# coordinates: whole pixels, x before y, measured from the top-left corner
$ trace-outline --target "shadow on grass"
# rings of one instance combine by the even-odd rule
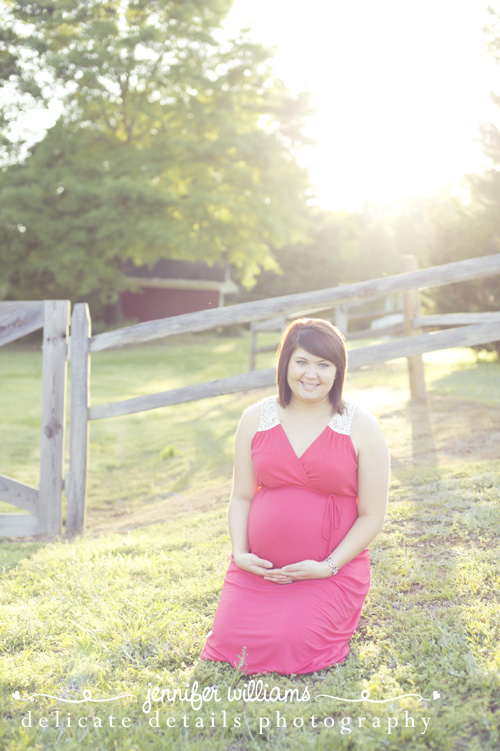
[[[497,407],[500,403],[500,361],[484,361],[478,360],[477,362],[458,365],[447,373],[433,380],[432,388],[444,396],[448,395],[457,398],[465,395],[467,400]]]
[[[427,403],[423,403],[411,402],[408,409],[411,426],[412,452],[413,458],[415,459],[422,454],[422,448],[424,445],[427,464],[431,466],[439,466],[439,461],[438,454],[435,440],[431,416],[431,411]]]
[[[22,561],[26,561],[33,557],[37,552],[50,543],[43,541],[22,541],[11,538],[4,538],[0,540],[0,574],[4,574],[19,565]]]

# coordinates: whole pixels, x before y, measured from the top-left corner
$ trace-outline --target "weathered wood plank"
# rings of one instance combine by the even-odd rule
[[[356,322],[365,321],[382,318],[388,315],[403,314],[403,308],[396,308],[392,310],[388,311],[381,310],[373,311],[368,311],[361,313],[351,313],[347,305],[349,312],[349,322]]]
[[[426,392],[425,375],[422,354],[414,354],[407,358],[410,392],[411,398],[420,402],[425,402],[427,396]],[[413,320],[421,314],[421,308],[419,292],[416,288],[411,290],[406,290],[403,294],[404,326],[404,332],[406,337],[418,336],[423,333],[421,329],[416,329],[412,324]],[[407,272],[415,272],[418,268],[417,259],[412,255],[404,255],[402,258],[403,270]]]
[[[7,344],[33,332],[43,327],[43,301],[12,302],[9,301],[5,302],[0,302],[0,346]]]
[[[378,338],[384,336],[390,336],[399,335],[404,333],[404,324],[401,322],[388,325],[378,328],[369,328],[360,330],[353,332],[349,332],[347,339],[350,341],[366,338]]]
[[[37,311],[39,312],[43,321],[44,300],[35,300],[33,301],[0,301],[0,324],[4,324],[5,320],[8,322],[11,318],[15,319],[26,314],[32,316]]]
[[[180,403],[272,386],[275,382],[275,368],[254,371],[250,373],[221,379],[214,381],[150,395],[94,406],[89,409],[89,419],[94,420],[125,415]],[[415,336],[360,348],[349,351],[349,370],[369,365],[380,364],[389,360],[457,346],[470,346],[500,339],[500,322],[472,326],[464,326],[454,329]]]
[[[214,309],[146,322],[104,333],[91,337],[90,351],[95,352],[153,340],[177,334],[210,330],[217,327],[243,323],[281,314],[289,314],[306,309],[311,313],[332,307],[341,302],[353,302],[370,299],[401,291],[445,284],[475,278],[481,278],[500,273],[500,254],[494,254],[373,280],[316,291],[239,304],[230,307]]]
[[[391,324],[377,329],[372,328],[359,330],[354,332],[349,332],[348,337],[349,342],[361,339],[373,339],[385,336],[395,336],[404,334],[404,324],[402,323]],[[277,342],[273,345],[265,346],[255,348],[255,354],[272,352],[277,350],[278,343]]]
[[[466,326],[404,338],[360,348],[349,352],[349,370],[369,365],[380,364],[386,361],[417,354],[455,347],[470,346],[486,343],[500,339],[500,321],[470,326]]]
[[[38,534],[38,522],[37,517],[30,514],[14,514],[2,513],[0,516],[0,536],[5,537],[32,537]]]
[[[256,354],[265,350],[258,347],[258,333],[266,331],[283,331],[287,324],[287,320],[286,316],[279,316],[277,317],[269,318],[258,321],[252,321],[250,327],[250,352],[249,371],[252,371],[256,369]]]
[[[273,331],[281,331],[285,328],[287,321],[287,316],[281,316],[279,317],[271,318],[258,321],[252,323],[252,330],[256,332]],[[366,320],[377,319],[389,314],[382,311],[374,311],[356,314],[351,313],[348,305],[341,306],[347,313],[347,328],[351,322],[368,321]],[[363,329],[367,336],[378,335],[383,333],[395,333],[387,331],[385,329]],[[403,308],[391,311],[389,315],[403,313]],[[338,323],[337,315],[335,315],[335,325],[343,331],[342,327]],[[294,315],[307,315],[309,311],[303,311],[300,313],[294,313]],[[352,339],[354,334],[349,330],[347,338]],[[359,332],[354,332],[357,336]],[[361,338],[359,335],[355,338]],[[398,328],[402,329],[402,325]],[[343,320],[346,320],[344,315]],[[396,323],[391,326],[396,326]],[[260,351],[257,347],[257,352]]]
[[[35,514],[37,510],[39,494],[37,489],[14,480],[4,475],[0,475],[0,500]]]
[[[129,414],[200,399],[270,386],[275,382],[275,369],[271,368],[240,375],[223,378],[213,381],[159,393],[91,407],[89,411],[89,418],[93,420]]]
[[[348,336],[349,322],[349,317],[348,306],[344,305],[338,305],[335,309],[334,322],[335,326],[341,331],[344,336]]]
[[[256,353],[276,352],[278,345],[277,341],[275,344],[267,346],[259,347],[256,349]]]
[[[289,318],[285,315],[275,317],[253,322],[253,327],[256,332],[271,331],[283,331],[285,328],[288,322],[292,317]],[[306,316],[312,311],[309,310],[295,311],[293,317]],[[319,310],[315,309],[317,313]]]
[[[254,326],[256,325],[253,322],[250,327],[250,342],[249,365],[249,371],[251,372],[256,369],[256,359],[258,339],[258,333]]]
[[[72,535],[83,531],[85,524],[86,490],[89,433],[88,412],[90,388],[90,370],[89,341],[91,333],[91,325],[88,305],[84,303],[74,305],[71,326],[71,369],[70,452],[67,494],[68,498],[66,522],[66,533]]]
[[[39,524],[38,533],[46,535],[61,535],[61,500],[63,484],[63,461],[67,363],[67,347],[70,305],[69,301],[45,301],[44,312],[42,389],[42,411],[40,469],[40,488],[38,514]]]
[[[462,325],[470,325],[497,321],[500,317],[500,311],[495,311],[491,312],[454,313],[448,314],[437,314],[415,317],[412,322],[413,328],[438,327],[452,327]]]

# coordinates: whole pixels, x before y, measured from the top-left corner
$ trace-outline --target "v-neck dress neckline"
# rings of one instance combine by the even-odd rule
[[[278,408],[278,398],[275,396],[262,400],[261,405],[261,415],[258,430],[254,440],[259,433],[279,426],[293,454],[300,460],[325,433],[329,430],[349,437],[349,442],[352,444],[350,437],[352,419],[357,405],[352,402],[346,401],[344,404],[344,409],[342,413],[335,413],[325,427],[299,456],[296,452],[284,427],[280,418]]]
[[[314,445],[323,435],[327,431],[329,427],[329,422],[325,427],[313,440],[300,455],[296,452],[290,439],[283,425],[280,420],[280,427],[291,450],[295,457],[300,461]]]

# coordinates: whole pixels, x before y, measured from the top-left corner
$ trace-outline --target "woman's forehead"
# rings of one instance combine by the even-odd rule
[[[292,357],[300,357],[308,360],[314,362],[320,362],[324,361],[331,362],[328,358],[314,355],[310,352],[302,347],[298,347],[292,352]]]

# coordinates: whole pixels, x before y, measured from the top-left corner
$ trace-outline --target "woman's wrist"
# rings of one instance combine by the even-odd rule
[[[337,574],[339,570],[339,568],[332,557],[332,555],[328,555],[324,562],[325,563],[326,563],[328,567],[329,575],[332,576]]]
[[[234,551],[233,549],[233,560],[238,564],[239,560],[241,562],[245,555],[246,556],[247,556],[249,551],[247,550],[242,550]]]
[[[248,548],[233,548],[232,553],[233,551],[233,556],[242,555],[249,553],[249,552]]]

